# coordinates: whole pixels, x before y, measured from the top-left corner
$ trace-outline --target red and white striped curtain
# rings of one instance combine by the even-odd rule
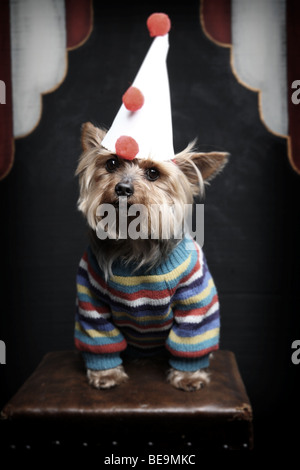
[[[56,89],[62,82],[66,76],[68,63],[67,51],[80,46],[88,37],[92,28],[92,0],[2,0],[0,6],[0,80],[5,86],[5,104],[1,99],[0,110],[0,179],[6,176],[12,167],[14,156],[14,139],[27,135],[38,125],[42,111],[42,95]]]
[[[295,171],[300,172],[300,102],[299,98],[300,78],[300,30],[299,26],[300,10],[300,0],[201,0],[201,25],[209,38],[218,44],[231,49],[231,66],[234,74],[240,83],[257,93],[260,117],[270,132],[285,137],[287,141],[287,151],[290,162]]]

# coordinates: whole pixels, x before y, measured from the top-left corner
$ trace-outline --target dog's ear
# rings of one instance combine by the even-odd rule
[[[191,151],[184,151],[179,154],[175,156],[175,162],[183,172],[188,178],[192,184],[197,184],[199,181],[199,175],[197,170],[199,170],[204,181],[207,182],[214,178],[224,167],[228,160],[229,154],[225,152],[196,153]]]
[[[207,153],[196,153],[192,155],[191,160],[196,166],[199,170],[201,174],[204,181],[209,181],[213,179],[216,175],[222,171],[226,164],[228,160],[229,154],[225,152],[211,152]]]
[[[92,123],[88,122],[82,125],[81,132],[81,142],[83,150],[86,151],[96,147],[100,147],[103,139],[106,133],[106,130],[96,127],[92,124]]]
[[[81,140],[83,151],[83,153],[81,154],[75,174],[80,176],[80,179],[83,184],[86,179],[86,186],[91,179],[91,174],[95,169],[95,165],[97,160],[95,157],[95,153],[93,150],[99,149],[100,152],[101,143],[107,131],[96,127],[89,122],[82,124]],[[98,153],[96,150],[96,154]]]

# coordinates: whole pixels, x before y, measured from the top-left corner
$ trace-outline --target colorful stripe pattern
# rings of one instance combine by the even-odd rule
[[[194,370],[207,366],[209,353],[218,348],[219,336],[219,304],[216,289],[201,248],[190,238],[185,238],[177,246],[166,261],[145,275],[141,270],[134,272],[134,266],[126,266],[119,262],[113,264],[113,276],[106,282],[90,247],[85,253],[80,261],[77,279],[77,306],[75,332],[75,345],[82,352],[88,368],[100,370],[115,367],[122,363],[120,354],[129,345],[135,349],[145,353],[154,352],[159,348],[165,346],[171,355],[170,364],[175,368],[181,370]]]

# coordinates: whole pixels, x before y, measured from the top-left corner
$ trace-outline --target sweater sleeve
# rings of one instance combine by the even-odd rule
[[[123,335],[113,324],[110,320],[111,316],[110,308],[106,301],[105,292],[105,286],[97,271],[97,265],[94,257],[89,249],[84,254],[80,262],[77,275],[77,288],[76,311],[75,334],[75,345],[77,349],[81,351],[87,368],[97,370],[102,370],[116,367],[122,363],[120,352],[126,348],[126,342]]]
[[[166,346],[172,356],[170,360],[170,365],[177,370],[188,371],[194,371],[209,366],[209,353],[218,348],[219,340],[219,329],[220,325],[219,316],[219,306],[218,297],[215,285],[207,266],[205,258],[201,249],[198,245],[194,253],[195,261],[181,280],[173,297],[172,307],[174,318],[174,323],[167,339]]]

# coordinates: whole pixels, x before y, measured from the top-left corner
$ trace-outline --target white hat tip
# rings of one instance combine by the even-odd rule
[[[132,85],[123,96],[123,103],[102,143],[103,147],[125,159],[142,158],[149,158],[162,161],[174,159],[172,122],[169,85],[166,61],[169,45],[168,32],[170,28],[170,20],[166,14],[153,14],[148,18],[147,23],[150,34],[154,39]],[[126,137],[121,140],[122,144],[120,149],[120,137]]]

